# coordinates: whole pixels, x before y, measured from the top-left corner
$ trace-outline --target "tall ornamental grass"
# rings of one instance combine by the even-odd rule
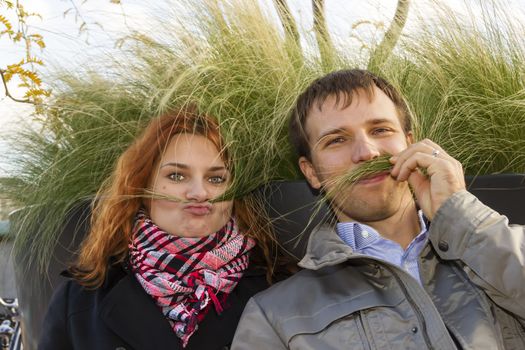
[[[410,104],[416,117],[418,138],[427,137],[432,139],[463,163],[466,173],[470,175],[501,173],[525,173],[525,39],[525,24],[509,14],[504,8],[505,2],[480,2],[476,5],[466,2],[468,13],[461,17],[438,3],[434,5],[435,15],[434,20],[421,18],[420,30],[407,38],[400,44],[398,52],[403,54],[384,66],[385,73],[398,83]]]
[[[17,135],[14,144],[18,149],[13,160],[15,167],[11,177],[0,181],[0,192],[24,207],[14,231],[17,247],[25,249],[40,267],[45,267],[56,240],[57,230],[71,206],[84,198],[90,198],[110,172],[116,159],[149,120],[172,109],[192,104],[217,118],[233,162],[235,177],[227,196],[242,196],[270,180],[300,178],[294,154],[287,140],[287,118],[298,94],[315,78],[334,68],[364,68],[365,58],[351,54],[360,51],[347,48],[332,52],[334,66],[325,67],[311,48],[301,48],[286,37],[279,23],[254,1],[226,1],[184,2],[188,15],[183,18],[162,18],[154,35],[132,33],[121,41],[122,58],[103,62],[108,69],[97,73],[85,71],[57,73],[54,98],[48,104],[41,128],[29,128]],[[393,55],[381,65],[378,73],[386,76],[402,89],[414,113],[417,138],[430,137],[463,162],[468,173],[525,172],[525,91],[523,26],[504,18],[501,9],[489,14],[489,8],[485,7],[486,15],[467,25],[441,6],[436,5],[436,21],[423,20],[418,34],[405,36]],[[501,21],[508,24],[500,33]]]
[[[304,58],[298,46],[285,40],[276,23],[253,2],[234,2],[218,6],[212,1],[201,3],[187,2],[194,13],[183,27],[166,20],[159,30],[166,34],[161,40],[134,32],[119,43],[128,57],[110,62],[106,73],[81,72],[61,72],[54,87],[55,96],[47,108],[43,126],[36,129],[28,129],[16,137],[23,142],[14,142],[19,156],[13,157],[17,169],[11,178],[2,180],[0,189],[24,208],[14,232],[17,247],[30,255],[40,267],[45,267],[56,242],[58,230],[68,210],[81,199],[91,198],[104,179],[110,174],[116,159],[149,120],[170,110],[192,104],[217,118],[233,162],[235,176],[227,196],[236,197],[244,195],[272,179],[298,178],[298,174],[287,139],[286,124],[289,111],[297,95],[321,71],[315,58]]]

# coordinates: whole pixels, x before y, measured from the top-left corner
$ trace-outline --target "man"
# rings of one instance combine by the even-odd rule
[[[234,349],[525,349],[525,233],[522,227],[510,226],[505,218],[484,205],[466,191],[461,164],[429,139],[414,143],[408,109],[398,92],[383,79],[363,70],[345,70],[332,73],[313,82],[298,99],[290,125],[291,137],[298,151],[300,168],[312,187],[328,194],[338,176],[360,166],[365,161],[387,154],[391,155],[392,170],[362,179],[345,191],[330,198],[330,206],[339,223],[322,225],[311,234],[306,254],[299,264],[304,269],[288,279],[257,295],[247,304],[234,339]]]

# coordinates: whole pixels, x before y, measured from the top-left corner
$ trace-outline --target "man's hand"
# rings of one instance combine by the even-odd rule
[[[439,146],[430,140],[427,139],[413,144],[403,151],[391,158],[391,161],[394,165],[391,174],[397,181],[408,181],[415,194],[418,204],[427,218],[431,220],[437,211],[446,200],[454,193],[466,188],[463,171],[461,163],[449,155]],[[420,171],[423,169],[426,171],[427,175]]]

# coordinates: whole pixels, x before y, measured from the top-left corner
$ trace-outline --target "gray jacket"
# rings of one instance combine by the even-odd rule
[[[466,190],[453,195],[439,210],[430,226],[429,241],[418,258],[422,286],[406,272],[394,265],[353,252],[339,237],[331,227],[323,226],[310,236],[306,255],[299,264],[304,270],[252,298],[247,304],[235,335],[232,350],[245,349],[435,349],[525,349],[525,232],[522,226],[509,226],[507,219],[484,205]]]

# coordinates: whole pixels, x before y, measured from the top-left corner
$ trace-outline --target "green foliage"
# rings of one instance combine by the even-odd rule
[[[65,72],[58,76],[54,97],[46,111],[46,117],[41,130],[27,129],[15,137],[18,150],[13,159],[17,167],[10,179],[0,180],[0,191],[27,208],[16,230],[17,247],[31,247],[37,261],[44,267],[55,242],[57,229],[69,208],[80,199],[92,196],[111,170],[117,157],[149,119],[179,106],[194,103],[202,111],[217,117],[230,154],[234,162],[234,181],[227,195],[240,196],[271,180],[299,178],[295,157],[287,139],[287,117],[299,93],[315,78],[325,73],[323,65],[315,54],[302,50],[295,40],[286,40],[276,23],[254,1],[234,1],[218,4],[214,1],[188,2],[191,13],[180,27],[175,20],[165,19],[159,26],[159,33],[167,33],[159,40],[136,32],[119,42],[128,59],[109,62],[109,73]],[[525,172],[525,50],[522,38],[525,33],[522,26],[501,18],[485,17],[478,25],[465,26],[452,14],[442,10],[438,18],[441,22],[428,22],[417,35],[404,38],[401,45],[381,66],[381,72],[402,89],[415,115],[417,138],[430,137],[462,162],[469,174],[507,172]],[[364,66],[368,59],[348,56],[349,49],[331,53],[338,68]],[[508,24],[505,33],[499,33],[501,21]]]
[[[468,175],[499,173],[525,173],[525,40],[525,26],[509,16],[500,3],[481,3],[481,15],[470,8],[468,16],[460,19],[447,8],[436,5],[437,17],[435,21],[427,21],[419,33],[403,42],[404,57],[391,60],[383,72],[400,86],[411,106],[416,117],[416,131],[419,138],[427,137],[435,141],[452,155],[461,161]]]
[[[16,176],[0,182],[1,190],[26,208],[17,228],[17,247],[30,246],[38,263],[44,267],[56,240],[57,228],[72,205],[80,199],[92,196],[111,170],[116,159],[148,120],[169,110],[189,103],[196,104],[201,111],[217,117],[230,154],[234,160],[234,180],[228,195],[236,197],[247,193],[272,179],[297,178],[298,174],[287,140],[287,116],[298,94],[317,74],[315,60],[307,64],[297,46],[284,40],[275,26],[255,4],[246,3],[217,6],[210,2],[203,6],[196,4],[194,10],[196,23],[185,28],[169,28],[168,32],[177,33],[171,42],[161,43],[137,32],[120,42],[123,51],[129,54],[129,60],[111,62],[108,75],[85,72],[64,72],[57,77],[54,98],[46,112],[45,123],[41,130],[28,129],[16,137],[22,142],[13,142],[20,152],[13,159],[17,166]]]
[[[57,95],[53,105],[47,110],[48,124],[38,129],[26,128],[16,136],[17,140],[13,144],[15,151],[11,160],[18,169],[17,176],[1,180],[0,185],[3,193],[16,200],[19,205],[25,207],[22,213],[24,220],[17,220],[16,235],[17,245],[33,250],[32,254],[39,263],[43,264],[55,242],[57,229],[69,208],[83,198],[90,197],[95,193],[103,179],[107,177],[116,158],[135,136],[141,123],[143,106],[137,95],[121,86],[115,86],[95,76],[78,79],[69,76],[63,78],[63,92]]]

